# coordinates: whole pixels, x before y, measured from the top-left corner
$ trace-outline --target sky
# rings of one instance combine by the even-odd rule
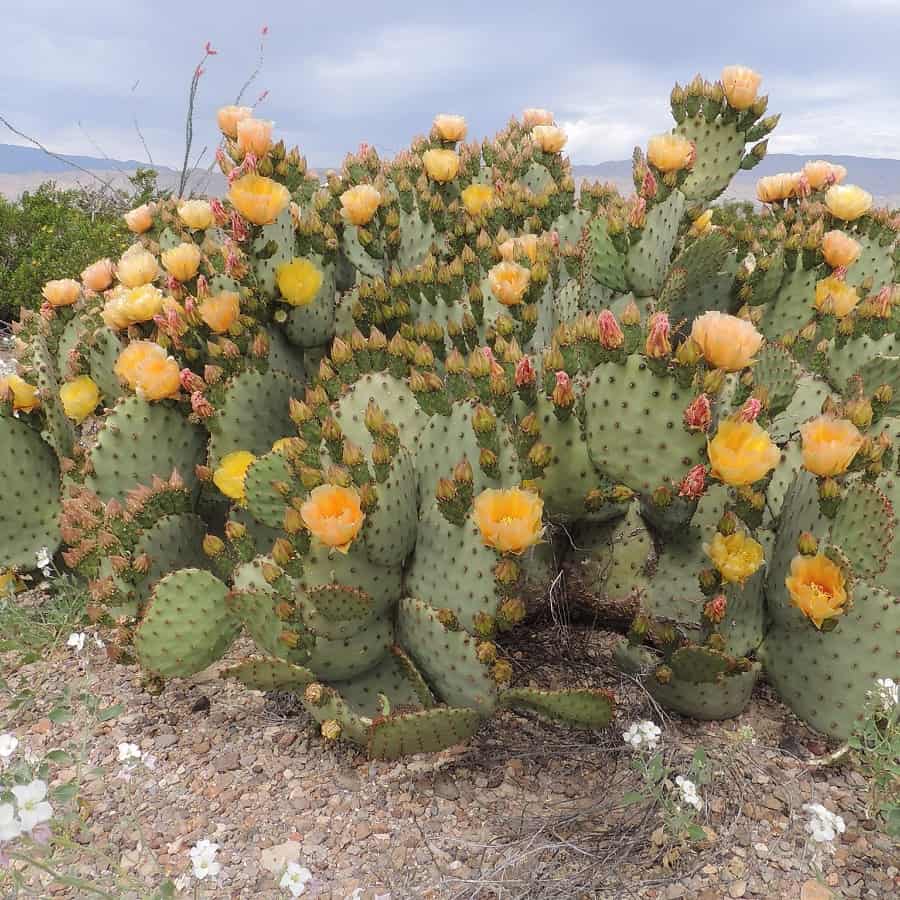
[[[511,2],[507,0],[384,2],[283,0],[265,5],[243,0],[0,0],[5,29],[0,65],[0,115],[56,152],[147,161],[136,123],[156,164],[182,167],[188,86],[207,40],[219,52],[206,60],[196,99],[192,158],[207,147],[206,162],[217,142],[215,110],[233,101],[257,64],[261,40],[264,45],[262,68],[243,96],[250,106],[267,90],[256,114],[275,121],[276,134],[301,148],[314,168],[337,164],[364,140],[390,156],[428,129],[436,112],[461,113],[468,119],[470,138],[491,134],[526,106],[549,107],[569,134],[568,154],[579,165],[629,157],[634,146],[672,127],[667,98],[674,81],[687,82],[697,72],[716,79],[724,65],[740,62],[762,73],[771,111],[783,114],[769,145],[772,152],[900,157],[900,82],[895,51],[900,39],[900,0],[820,0],[815,4],[786,0],[595,2]],[[0,144],[25,142],[0,126]]]

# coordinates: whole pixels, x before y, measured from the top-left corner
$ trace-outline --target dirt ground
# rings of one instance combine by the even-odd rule
[[[170,685],[159,697],[144,692],[137,668],[114,665],[94,646],[78,656],[65,648],[7,675],[11,688],[28,685],[43,699],[19,718],[14,729],[24,749],[39,753],[75,737],[79,721],[57,726],[47,718],[51,695],[82,676],[104,703],[123,703],[122,716],[98,728],[86,745],[91,766],[105,766],[110,774],[87,779],[78,844],[102,851],[152,886],[165,874],[177,877],[190,870],[188,850],[201,837],[218,842],[222,873],[200,896],[223,898],[271,898],[289,896],[276,885],[285,860],[295,859],[313,871],[315,896],[364,900],[422,898],[703,898],[891,898],[900,896],[900,848],[866,816],[864,778],[847,766],[811,767],[808,763],[832,748],[802,725],[761,684],[744,716],[727,722],[703,723],[663,716],[640,687],[611,664],[614,635],[585,628],[560,629],[547,622],[511,647],[518,683],[557,687],[562,678],[611,687],[619,700],[615,725],[601,733],[575,731],[507,711],[497,716],[465,747],[391,763],[371,762],[350,746],[326,744],[290,699],[253,692],[217,678],[214,670]],[[695,748],[703,745],[712,762],[712,781],[704,789],[700,820],[709,838],[701,844],[675,846],[661,838],[659,812],[642,804],[624,807],[620,798],[638,784],[621,733],[634,719],[650,717],[663,727],[662,747],[674,773],[684,771]],[[820,802],[842,815],[847,827],[833,851],[815,859],[806,840],[804,802]],[[155,771],[117,779],[116,745],[128,740],[156,758]],[[85,849],[74,868],[83,877],[104,880],[103,866]],[[41,897],[76,897],[71,889],[35,884]]]

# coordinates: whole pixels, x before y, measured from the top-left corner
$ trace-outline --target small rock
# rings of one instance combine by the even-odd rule
[[[362,782],[358,774],[352,771],[340,771],[335,776],[335,781],[338,786],[343,789],[352,792],[358,792],[362,787]]]
[[[832,900],[833,895],[830,890],[815,879],[809,879],[801,885],[800,900]]]
[[[165,749],[174,746],[178,743],[178,736],[173,733],[165,733],[157,736],[154,742],[156,749]]]
[[[734,898],[740,898],[744,897],[747,887],[747,882],[743,880],[738,880],[731,883],[728,889],[729,897]]]
[[[289,862],[299,862],[302,848],[300,842],[289,840],[281,844],[278,844],[263,850],[260,855],[260,866],[273,874],[280,874],[286,867]]]
[[[202,694],[193,704],[191,708],[191,712],[195,713],[207,711],[210,709],[210,701],[208,697]]]
[[[229,752],[218,757],[213,764],[215,771],[219,773],[223,773],[237,770],[240,766],[240,759],[238,753],[234,752]]]
[[[434,792],[437,796],[450,801],[457,800],[460,795],[459,790],[455,783],[450,778],[442,777],[435,780],[434,785]]]

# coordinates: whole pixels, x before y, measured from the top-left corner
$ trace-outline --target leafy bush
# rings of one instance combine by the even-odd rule
[[[71,276],[99,258],[106,256],[117,257],[130,243],[130,236],[122,218],[122,212],[158,196],[155,170],[137,170],[131,180],[132,190],[112,192],[90,188],[59,189],[53,181],[46,182],[32,192],[25,192],[16,202],[0,197],[0,321],[16,318],[20,307],[35,309],[40,306],[42,285],[49,280]]]

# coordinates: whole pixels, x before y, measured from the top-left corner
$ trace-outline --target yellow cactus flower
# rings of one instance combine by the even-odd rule
[[[356,489],[326,484],[319,486],[312,490],[308,498],[301,506],[300,513],[304,523],[309,532],[323,543],[343,553],[347,553],[350,545],[361,529],[365,516],[362,510],[360,497]]]
[[[87,289],[98,293],[107,289],[112,283],[114,277],[115,271],[112,261],[108,258],[104,258],[92,264],[82,271],[81,276],[83,286]]]
[[[485,544],[503,553],[513,553],[519,555],[540,541],[543,529],[542,525],[543,501],[536,492],[514,488],[505,490],[485,489],[474,499],[473,518]]]
[[[829,312],[838,317],[846,316],[856,307],[860,300],[855,288],[846,282],[833,276],[831,276],[816,282],[814,306],[822,312]]]
[[[767,475],[780,462],[780,452],[765,430],[755,422],[748,422],[731,419],[726,419],[720,423],[716,435],[708,444],[708,452],[712,473],[718,479],[732,486],[743,486],[753,484]]]
[[[364,184],[358,185],[343,192],[340,197],[343,217],[352,224],[358,226],[364,226],[371,221],[382,201],[381,193],[372,185]]]
[[[133,324],[149,321],[163,310],[165,298],[160,290],[150,283],[127,290],[117,290],[108,295],[102,314],[104,321],[109,327],[118,330]]]
[[[693,235],[698,236],[704,235],[710,231],[712,226],[713,209],[707,209],[699,216],[693,222],[690,230]]]
[[[684,137],[674,134],[664,134],[651,137],[648,143],[647,154],[648,161],[659,170],[664,173],[682,170],[690,167],[695,159],[696,151],[694,144]]]
[[[41,406],[37,388],[27,382],[15,373],[0,377],[0,395],[11,392],[14,411],[20,411],[31,412]]]
[[[826,556],[820,554],[815,556],[795,556],[792,561],[790,574],[785,580],[792,604],[802,611],[813,623],[817,629],[821,629],[823,622],[827,619],[838,617],[843,613],[847,598],[844,575],[840,568]]]
[[[201,318],[204,322],[214,333],[221,334],[226,333],[237,320],[240,313],[240,298],[236,292],[224,291],[216,295],[208,297],[199,304],[198,311]]]
[[[823,160],[805,162],[803,171],[812,190],[817,190],[843,182],[847,174],[847,169],[843,165],[833,164]]]
[[[291,442],[298,439],[291,437],[284,437],[275,441],[272,446],[272,452],[281,453],[286,450],[291,446]]]
[[[147,401],[157,401],[174,397],[180,392],[180,368],[178,362],[171,356],[150,355],[138,365],[137,369],[134,389],[138,396]]]
[[[530,281],[530,270],[516,263],[504,261],[494,266],[488,273],[488,277],[491,290],[498,301],[505,306],[514,306],[522,303]]]
[[[179,218],[189,228],[195,230],[205,230],[213,224],[214,219],[211,205],[208,201],[201,199],[194,199],[181,202],[177,208]]]
[[[741,530],[726,536],[717,531],[711,544],[704,545],[704,549],[721,575],[724,581],[731,583],[743,583],[758,570],[765,560],[762,545]]]
[[[844,267],[849,267],[859,258],[861,251],[861,246],[858,242],[841,230],[832,230],[824,234],[822,241],[822,252],[827,264],[833,268]]]
[[[7,597],[24,589],[25,585],[18,577],[15,569],[4,568],[0,570],[0,598]]]
[[[731,107],[740,111],[748,109],[755,103],[762,76],[748,67],[737,65],[731,65],[724,68],[721,75],[721,79],[726,99]]]
[[[422,159],[427,174],[432,180],[442,183],[451,182],[459,172],[460,160],[458,154],[452,149],[430,149],[423,154]]]
[[[557,126],[549,125],[537,125],[532,128],[531,133],[532,139],[537,146],[545,153],[557,153],[561,151],[567,142],[567,136],[565,131]]]
[[[245,480],[248,469],[256,460],[256,456],[248,451],[235,451],[223,456],[213,474],[213,482],[224,495],[234,500],[241,501],[245,498]]]
[[[144,204],[124,214],[126,225],[130,231],[136,234],[141,234],[147,231],[152,227],[154,218],[155,208],[154,204]]]
[[[87,375],[82,375],[60,387],[60,399],[66,416],[79,424],[93,412],[100,400],[100,391],[95,382]]]
[[[472,184],[461,192],[461,197],[466,211],[472,216],[478,215],[492,204],[494,197],[494,191],[492,185],[480,184]]]
[[[246,117],[239,120],[236,127],[238,148],[244,153],[253,153],[258,159],[264,157],[272,144],[271,137],[274,122]]]
[[[845,221],[854,221],[869,211],[872,206],[873,199],[871,194],[856,185],[834,185],[827,190],[825,196],[825,203],[832,215]]]
[[[764,203],[779,203],[786,199],[796,196],[798,192],[800,181],[800,173],[781,173],[759,178],[756,185],[757,198]]]
[[[139,368],[146,360],[155,357],[165,359],[166,353],[164,348],[152,341],[134,341],[124,348],[120,353],[114,367],[115,374],[132,389],[136,387]]]
[[[523,112],[523,122],[526,128],[530,129],[540,125],[552,125],[554,118],[552,112],[543,108],[526,108]]]
[[[461,115],[439,114],[433,119],[433,128],[438,137],[443,141],[452,142],[457,142],[465,139],[467,131],[467,126],[465,118]]]
[[[187,282],[197,274],[201,260],[201,251],[195,244],[188,242],[182,242],[176,246],[163,252],[161,256],[162,263],[167,272],[180,282]]]
[[[130,288],[137,287],[154,281],[159,275],[159,267],[156,258],[139,244],[133,244],[121,257],[116,268],[118,278],[121,284]]]
[[[538,244],[538,236],[534,234],[525,234],[518,237],[511,238],[498,245],[498,250],[503,260],[509,262],[514,262],[517,255],[522,254],[528,257],[531,263],[535,262],[537,258]]]
[[[821,477],[832,477],[846,472],[863,443],[863,436],[852,422],[846,419],[839,419],[828,416],[821,416],[800,426],[802,440],[803,466],[810,472]]]
[[[323,282],[323,272],[309,260],[304,258],[294,258],[288,263],[280,265],[276,271],[276,281],[282,298],[292,306],[306,306],[312,303],[318,294]]]
[[[75,303],[81,294],[81,285],[75,279],[60,279],[48,281],[43,285],[42,296],[55,308],[71,305]]]
[[[694,320],[691,331],[691,338],[700,348],[707,363],[714,368],[719,368],[729,372],[738,371],[750,365],[763,342],[763,336],[759,333],[751,322],[741,318],[716,311],[705,312]]]
[[[229,105],[219,109],[217,113],[217,124],[221,131],[227,136],[231,138],[237,138],[237,127],[239,122],[252,116],[253,112],[252,107]]]
[[[290,193],[286,187],[269,178],[254,174],[248,174],[234,181],[229,190],[228,199],[242,216],[252,223],[258,225],[272,224],[290,202]]]

